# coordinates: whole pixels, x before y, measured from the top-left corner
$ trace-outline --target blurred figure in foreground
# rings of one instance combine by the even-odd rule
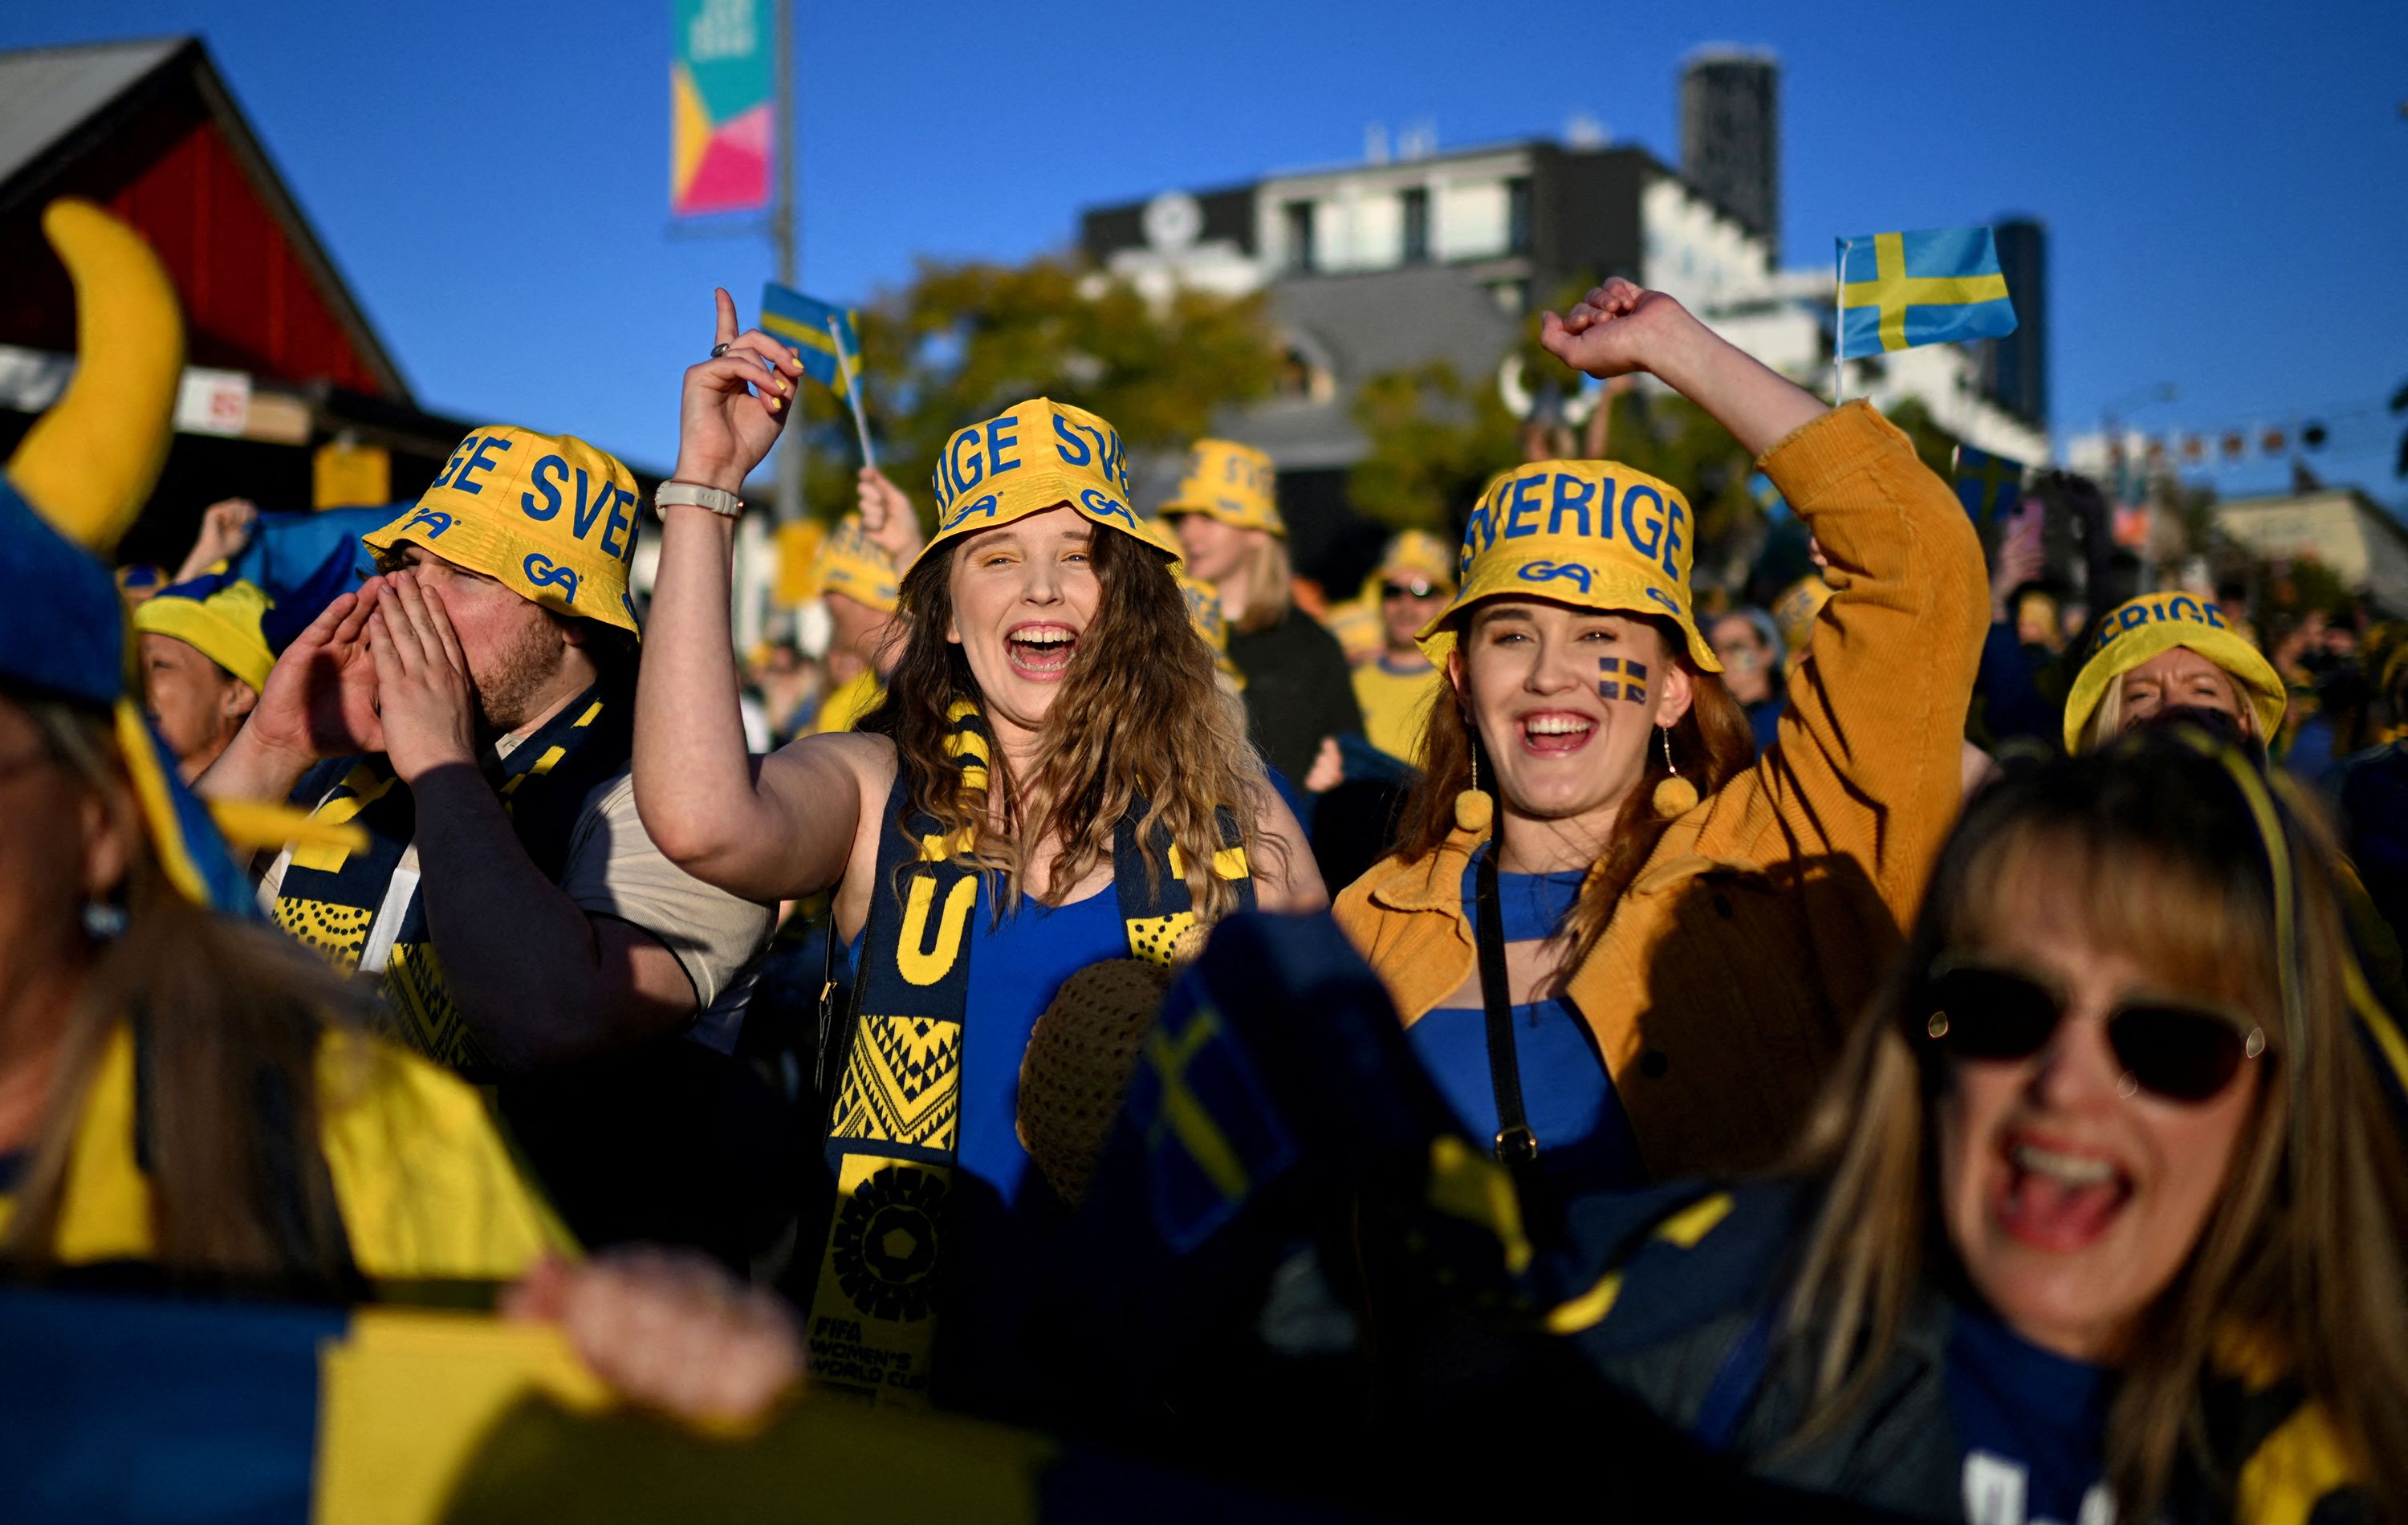
[[[433,1067],[368,1038],[345,1019],[354,1004],[323,971],[266,929],[238,924],[250,896],[209,814],[186,792],[125,688],[127,632],[116,586],[99,558],[144,501],[165,454],[182,329],[164,271],[133,233],[88,205],[57,202],[44,223],[77,284],[80,363],[68,391],[29,435],[0,482],[0,1258],[22,1272],[140,1261],[175,1282],[227,1282],[284,1296],[360,1297],[379,1279],[509,1278],[567,1241],[520,1179],[477,1094]],[[253,846],[298,839],[322,850],[346,851],[352,836],[275,808],[236,807],[222,813]]]
[[[1916,1518],[2189,1520],[2401,1518],[2408,1499],[2408,1338],[2399,1291],[2408,1281],[2408,1200],[2397,1022],[2366,996],[2345,928],[2331,842],[2240,752],[2182,728],[2011,777],[1977,800],[1948,846],[1908,947],[1808,1132],[1809,1182],[1722,1195],[1676,1191],[1593,1221],[1593,1242],[1632,1247],[1569,1280],[1618,1271],[1620,1296],[1579,1339],[1605,1374],[1756,1474]]]

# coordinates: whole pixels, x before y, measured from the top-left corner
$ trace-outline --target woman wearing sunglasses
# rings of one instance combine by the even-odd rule
[[[1580,1339],[1611,1376],[1758,1475],[1910,1516],[1989,1521],[2396,1518],[2408,1515],[2407,1171],[2398,1121],[2400,1030],[2363,991],[2336,895],[2337,856],[2323,829],[2296,817],[2241,753],[2178,727],[2011,778],[1975,802],[1945,851],[1905,955],[1806,1137],[1816,1183],[1651,1201],[1605,1238],[1645,1246],[1614,1268],[1616,1298]]]

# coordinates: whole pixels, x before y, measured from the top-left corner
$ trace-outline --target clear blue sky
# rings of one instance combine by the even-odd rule
[[[2408,368],[2408,7],[2394,1],[2286,7],[2040,1],[1958,21],[1965,7],[1901,4],[1688,6],[1262,3],[1156,7],[1068,0],[1042,7],[799,3],[805,285],[847,299],[907,279],[917,256],[1018,258],[1070,239],[1081,206],[1359,157],[1366,122],[1435,122],[1441,148],[1557,132],[1579,110],[1672,160],[1678,60],[1709,40],[1772,47],[1784,59],[1784,217],[1787,264],[1828,261],[1833,236],[2038,214],[2052,229],[2055,426],[2086,432],[2111,401],[2172,381],[2181,399],[2137,411],[2136,424],[2204,427],[2371,406],[2379,411],[2339,420],[2327,472],[2401,501],[2387,455],[2398,424],[2378,410]],[[678,369],[710,343],[709,287],[724,282],[749,306],[770,262],[761,242],[674,240],[666,216],[668,0],[434,0],[374,7],[275,0],[85,0],[0,8],[0,47],[198,31],[426,407],[577,433],[657,467],[672,460]],[[2220,479],[2228,493],[2279,483],[2265,470]]]

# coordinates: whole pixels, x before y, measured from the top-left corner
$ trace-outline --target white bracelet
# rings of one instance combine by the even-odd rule
[[[724,517],[733,519],[739,516],[744,507],[742,500],[734,493],[696,483],[678,481],[663,482],[653,496],[655,517],[661,517],[664,508],[680,505],[698,507]]]

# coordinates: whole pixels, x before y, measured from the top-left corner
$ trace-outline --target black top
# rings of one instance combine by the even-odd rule
[[[1253,741],[1268,763],[1300,788],[1324,737],[1364,729],[1343,651],[1335,637],[1300,609],[1292,605],[1282,621],[1261,631],[1248,634],[1232,628],[1228,638],[1230,660],[1247,681],[1244,694]]]

